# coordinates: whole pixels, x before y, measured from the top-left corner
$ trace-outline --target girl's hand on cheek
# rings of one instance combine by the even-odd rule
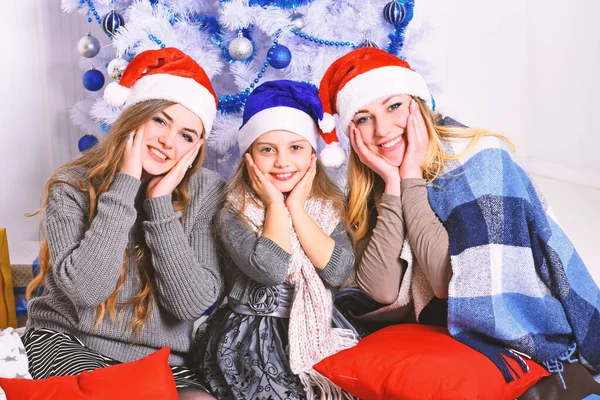
[[[316,175],[316,167],[317,157],[312,153],[310,166],[307,170],[302,178],[294,187],[288,196],[285,202],[287,207],[289,210],[298,209],[303,209],[306,202],[311,192],[313,182]]]
[[[146,194],[148,198],[158,197],[171,194],[176,187],[180,184],[186,173],[196,158],[204,142],[204,139],[199,139],[195,144],[177,163],[169,172],[164,175],[154,177],[150,180],[146,189]]]
[[[410,106],[410,114],[407,125],[407,144],[405,154],[400,169],[400,175],[402,179],[407,178],[423,178],[423,171],[422,166],[429,147],[429,136],[422,114],[416,101],[413,99]]]
[[[143,126],[130,133],[126,141],[125,150],[119,166],[119,172],[129,175],[139,180],[142,174],[142,153],[144,130]]]
[[[351,122],[350,129],[350,139],[352,147],[359,157],[360,161],[380,176],[384,181],[387,184],[395,180],[399,181],[400,178],[398,168],[392,165],[368,148],[364,142],[360,133],[354,122]]]
[[[252,157],[249,153],[245,153],[244,158],[247,166],[251,187],[261,200],[267,207],[274,204],[284,204],[283,198],[283,194],[277,189],[273,183],[269,181],[254,163]]]

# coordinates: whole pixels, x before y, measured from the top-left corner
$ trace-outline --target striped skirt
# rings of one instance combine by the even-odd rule
[[[83,372],[118,364],[122,363],[105,356],[85,346],[81,341],[71,334],[58,332],[50,329],[41,328],[27,331],[21,338],[25,347],[28,359],[30,373],[34,379],[42,379],[57,376],[77,375]],[[177,366],[171,366],[177,388],[191,387],[201,389],[208,392],[203,385],[199,383],[194,373],[185,367]]]

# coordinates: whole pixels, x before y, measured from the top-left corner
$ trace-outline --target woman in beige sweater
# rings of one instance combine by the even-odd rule
[[[426,157],[432,159],[427,126],[420,110],[432,99],[422,78],[412,70],[391,64],[379,65],[381,54],[384,64],[395,57],[377,49],[358,49],[338,60],[331,66],[321,82],[320,95],[324,103],[339,115],[345,133],[350,139],[351,145],[348,169],[349,203],[349,221],[354,230],[356,246],[356,284],[378,303],[395,306],[378,313],[377,318],[389,321],[417,321],[446,326],[448,287],[452,272],[448,247],[448,233],[429,205],[426,185],[441,171],[439,161],[423,166]],[[435,125],[450,132],[458,128],[456,121],[436,115]],[[335,149],[336,143],[330,143],[321,156],[325,163],[327,153]]]
[[[462,213],[459,220],[450,220],[448,215],[442,216],[448,225],[444,226],[432,207],[427,187],[432,185],[439,191],[445,191],[444,196],[450,204],[466,204],[463,199],[485,201],[469,192],[478,185],[458,184],[460,174],[478,175],[462,169],[464,156],[477,147],[493,149],[498,142],[509,148],[513,145],[503,136],[482,130],[466,128],[431,111],[434,107],[433,100],[422,77],[405,62],[381,50],[362,47],[333,62],[320,84],[320,95],[326,111],[337,113],[344,131],[351,143],[348,171],[349,224],[353,227],[356,244],[356,284],[374,300],[381,304],[380,308],[359,317],[363,321],[390,323],[411,322],[448,326],[448,294],[455,260],[450,258],[450,245],[464,244],[450,239],[465,236],[470,244],[460,256],[470,257],[466,274],[471,276],[492,270],[500,277],[502,260],[513,267],[518,264],[512,259],[495,260],[490,266],[490,257],[479,257],[474,244],[501,246],[502,240],[492,241],[480,236],[478,231],[468,224],[473,220],[492,223],[514,222],[518,217],[502,218],[504,204],[501,195],[495,197],[499,203],[480,208],[474,207],[461,209],[489,212],[495,216],[478,220]],[[540,398],[567,399],[598,392],[598,385],[581,363],[565,363],[563,375],[566,380],[567,391],[556,374],[542,380],[521,398]],[[328,163],[327,154],[337,151],[337,138],[334,132],[324,139],[328,145],[321,155],[322,162]],[[468,289],[485,297],[490,281],[471,279],[472,286]],[[502,224],[489,230],[493,234],[510,236],[510,228]],[[499,180],[505,190],[515,190],[512,181]],[[441,180],[443,170],[451,169],[453,175]],[[519,270],[517,273],[526,285],[526,275]],[[453,147],[453,143],[468,143],[463,147]],[[460,292],[461,296],[474,296],[469,292]],[[456,299],[455,283],[451,300]],[[487,163],[486,168],[493,168],[494,163]],[[444,186],[451,179],[454,186]],[[497,175],[482,173],[484,177]],[[507,282],[497,279],[495,284]],[[449,237],[446,227],[454,236]]]

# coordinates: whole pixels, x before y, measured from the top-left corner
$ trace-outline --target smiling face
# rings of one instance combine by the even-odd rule
[[[277,189],[284,193],[290,192],[305,174],[311,164],[312,146],[305,138],[299,135],[288,131],[280,130],[274,130],[263,134],[254,141],[250,149],[250,153],[255,164],[268,180],[274,184]]]
[[[402,95],[387,96],[379,98],[363,107],[355,114],[352,120],[358,129],[365,144],[369,149],[392,165],[398,167],[401,165],[404,155],[406,147],[405,135],[409,114],[410,116],[409,108],[412,98],[408,95],[400,94]]]
[[[146,176],[157,176],[162,175],[170,171],[183,156],[201,139],[203,131],[203,124],[199,117],[180,104],[174,104],[157,113],[143,125],[144,129],[144,140],[142,152],[142,168]]]

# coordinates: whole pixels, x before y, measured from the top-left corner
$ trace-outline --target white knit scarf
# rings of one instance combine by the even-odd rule
[[[288,214],[291,232],[291,256],[289,268],[286,277],[286,283],[293,285],[295,292],[289,321],[288,340],[288,351],[291,370],[300,378],[308,399],[314,399],[313,385],[320,389],[321,399],[339,399],[343,397],[352,398],[332,382],[311,367],[325,358],[342,350],[353,347],[357,343],[357,339],[352,331],[347,329],[332,328],[333,296],[332,290],[323,283],[314,266],[304,251],[293,228],[292,221]],[[333,207],[331,201],[314,198],[309,198],[304,207],[309,216],[328,236],[340,222],[338,213]],[[244,215],[250,228],[260,236],[263,230],[265,211],[263,204],[255,197],[247,196]],[[241,199],[230,195],[227,200],[239,211],[242,206]]]

